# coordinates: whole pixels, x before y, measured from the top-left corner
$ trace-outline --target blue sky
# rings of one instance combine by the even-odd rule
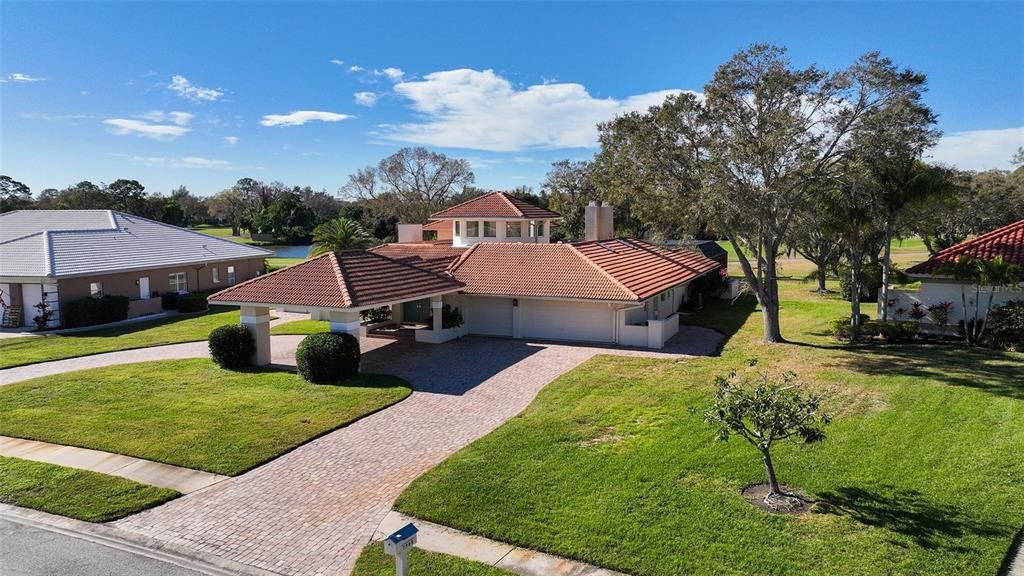
[[[800,3],[378,3],[2,3],[0,17],[0,171],[30,185],[33,191],[63,187],[84,179],[101,182],[134,177],[156,192],[182,185],[201,195],[213,194],[245,176],[337,191],[353,170],[369,165],[403,146],[421,144],[471,161],[481,187],[499,189],[527,185],[538,188],[552,160],[590,158],[594,152],[595,122],[660,101],[669,90],[701,90],[719,64],[750,43],[766,41],[788,46],[795,65],[846,66],[864,51],[876,50],[929,76],[928,102],[939,115],[944,138],[932,158],[966,168],[1009,167],[1009,156],[1024,143],[1024,2]]]

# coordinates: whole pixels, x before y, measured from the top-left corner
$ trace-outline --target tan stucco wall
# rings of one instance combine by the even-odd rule
[[[104,294],[126,296],[133,300],[139,299],[140,295],[138,283],[139,277],[149,277],[150,293],[154,291],[163,294],[169,290],[169,274],[176,272],[186,272],[187,287],[190,292],[201,291],[214,291],[228,287],[227,270],[228,266],[235,266],[236,284],[252,278],[258,273],[264,273],[264,260],[260,258],[244,260],[229,261],[207,264],[204,268],[194,265],[167,267],[119,273],[112,273],[59,280],[58,285],[61,307],[68,302],[90,296],[90,283],[102,281]],[[216,285],[211,281],[214,267],[219,269],[220,282]]]

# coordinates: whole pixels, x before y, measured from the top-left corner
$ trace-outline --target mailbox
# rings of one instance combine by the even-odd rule
[[[417,541],[417,534],[418,530],[411,522],[386,538],[384,544],[385,553],[396,558],[396,576],[406,576],[408,572],[407,557],[408,552],[414,547]]]

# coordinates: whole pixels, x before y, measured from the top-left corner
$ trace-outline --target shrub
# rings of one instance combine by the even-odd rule
[[[168,292],[161,295],[161,308],[164,310],[176,310],[177,306],[178,294],[174,292]]]
[[[1015,300],[993,309],[988,318],[986,332],[983,339],[983,344],[989,347],[1017,351],[1024,351],[1024,300]]]
[[[910,339],[914,338],[917,334],[919,329],[919,322],[913,321],[905,321],[897,323],[902,334],[905,339]]]
[[[861,288],[861,301],[877,301],[882,285],[882,266],[880,262],[871,262],[863,265],[860,272]],[[843,299],[851,301],[851,294],[850,277],[852,273],[848,266],[839,269],[839,275],[841,294]],[[894,264],[890,264],[890,283],[894,285],[905,284],[910,281],[907,275]]]
[[[252,357],[256,350],[255,339],[247,326],[240,324],[232,324],[218,327],[211,332],[208,338],[209,348],[212,359],[222,368],[229,369],[237,369],[249,365]]]
[[[390,320],[391,316],[391,310],[390,306],[381,306],[383,307],[368,309],[360,312],[360,316],[366,321],[372,323],[376,323]]]
[[[948,323],[949,317],[952,307],[952,303],[947,301],[934,304],[927,307],[928,312],[937,324],[944,326]]]
[[[886,341],[891,343],[900,341],[903,339],[903,335],[899,325],[893,323],[881,322],[877,324],[877,330],[880,336]]]
[[[62,318],[64,326],[69,328],[89,326],[125,320],[128,316],[129,298],[125,296],[106,295],[100,298],[89,297],[69,302],[64,308]]]
[[[445,304],[442,309],[442,329],[447,329],[456,328],[462,325],[464,321],[460,311],[458,308],[453,308],[450,304]],[[428,325],[428,329],[432,329],[433,325],[433,315],[427,317],[424,321]]]
[[[208,309],[207,293],[204,292],[200,293],[177,295],[176,308],[179,313],[190,313],[203,311]]]
[[[336,384],[358,373],[361,355],[358,338],[348,333],[316,333],[305,337],[298,347],[296,354],[297,365],[299,374],[308,381],[321,384]]]

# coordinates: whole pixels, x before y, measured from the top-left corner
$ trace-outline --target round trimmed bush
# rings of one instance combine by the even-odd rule
[[[300,375],[308,381],[321,384],[336,384],[358,373],[361,353],[358,339],[351,334],[343,333],[316,333],[305,337],[298,347],[296,354],[297,367]]]
[[[252,357],[256,350],[254,338],[248,327],[241,324],[219,326],[211,332],[208,338],[209,348],[212,359],[222,368],[229,369],[238,369],[249,365]]]

